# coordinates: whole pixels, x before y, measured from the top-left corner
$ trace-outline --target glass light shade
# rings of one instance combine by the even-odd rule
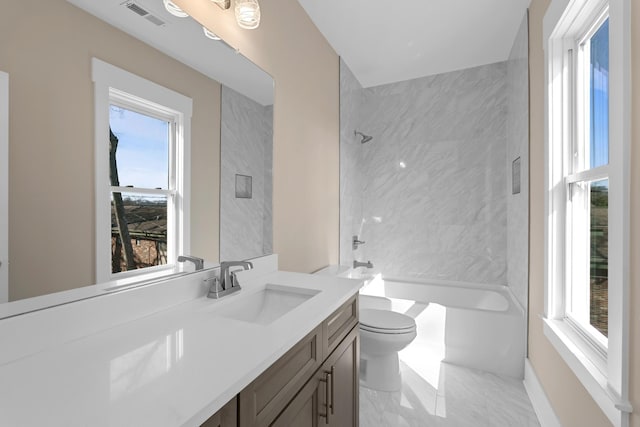
[[[228,9],[230,6],[230,0],[211,0],[213,3],[217,5],[224,10]]]
[[[260,7],[257,0],[236,0],[235,5],[235,14],[237,23],[241,28],[250,29],[254,29],[258,27],[260,23]]]
[[[164,5],[167,11],[174,16],[184,18],[190,16],[170,0],[163,0]]]
[[[209,30],[205,27],[203,25],[202,29],[203,28],[204,35],[208,38],[212,40],[218,41],[222,39],[214,33]]]

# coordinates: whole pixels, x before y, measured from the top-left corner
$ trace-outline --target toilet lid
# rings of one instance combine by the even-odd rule
[[[414,319],[406,315],[388,310],[368,309],[361,309],[359,315],[361,327],[367,330],[377,330],[381,332],[394,333],[399,333],[410,332],[414,330],[416,325]]]

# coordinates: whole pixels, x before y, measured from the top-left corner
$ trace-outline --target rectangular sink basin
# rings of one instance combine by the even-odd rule
[[[320,292],[319,290],[301,288],[271,284],[267,284],[263,290],[241,299],[237,302],[221,309],[217,312],[220,316],[232,319],[253,323],[266,325],[271,323]]]

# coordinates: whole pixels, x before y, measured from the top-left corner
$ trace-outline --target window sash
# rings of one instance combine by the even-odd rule
[[[607,4],[596,13],[589,23],[583,26],[584,30],[576,35],[574,41],[569,43],[568,51],[566,58],[568,65],[568,84],[570,93],[568,97],[569,111],[569,119],[571,123],[570,135],[571,159],[568,163],[568,174],[574,174],[590,170],[590,141],[591,135],[590,122],[591,101],[589,92],[591,77],[590,73],[591,45],[590,40],[609,17],[609,8]]]
[[[564,210],[564,239],[562,243],[564,255],[564,281],[556,285],[560,287],[563,294],[562,317],[570,320],[570,325],[574,328],[600,353],[606,354],[608,346],[608,339],[589,323],[591,304],[589,288],[590,278],[588,266],[582,264],[590,261],[589,206],[584,204],[590,200],[587,194],[580,201],[583,206],[578,206],[578,200],[573,200],[573,188],[577,186],[609,178],[609,164],[593,168],[590,167],[590,128],[591,124],[590,91],[590,40],[609,17],[608,6],[604,6],[590,23],[582,27],[586,30],[576,36],[569,44],[565,54],[567,93],[568,132],[562,144],[567,146],[569,158],[565,165],[563,176],[565,197]]]
[[[113,105],[154,118],[169,122],[168,161],[169,170],[168,177],[168,189],[147,188],[143,187],[115,186],[109,185],[110,200],[112,193],[154,195],[163,195],[167,197],[167,265],[147,267],[129,271],[110,272],[110,278],[115,279],[137,274],[145,274],[161,268],[174,268],[179,250],[178,245],[181,238],[179,222],[178,189],[180,185],[178,178],[178,164],[177,145],[180,137],[178,133],[180,129],[179,123],[181,118],[179,114],[149,101],[111,88],[109,95],[109,105]]]
[[[169,169],[168,174],[168,189],[176,193],[178,186],[178,164],[177,147],[179,136],[180,128],[179,124],[180,118],[178,114],[151,102],[111,88],[110,91],[109,104],[116,106],[154,118],[165,121],[169,123],[168,160]],[[144,187],[134,187],[140,189]]]
[[[566,181],[565,191],[567,196],[565,215],[565,228],[566,234],[564,240],[565,264],[565,281],[561,284],[564,295],[564,304],[563,317],[571,320],[571,326],[578,331],[580,335],[588,339],[589,344],[606,357],[608,346],[608,338],[591,325],[590,318],[591,303],[590,290],[590,271],[589,267],[591,259],[590,210],[590,193],[583,189],[586,194],[576,199],[573,190],[574,186],[587,186],[595,182],[609,179],[608,175],[602,173],[607,168],[602,166],[603,170],[597,170],[585,171],[585,175],[594,177],[577,180]]]

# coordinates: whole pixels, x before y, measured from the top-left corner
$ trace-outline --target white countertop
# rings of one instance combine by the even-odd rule
[[[240,280],[243,289],[237,294],[214,300],[202,297],[188,301],[163,311],[58,345],[50,346],[38,352],[0,364],[0,426],[118,426],[198,426],[240,391],[329,315],[358,291],[362,282],[334,277],[276,271],[265,275],[249,274]],[[269,325],[261,325],[220,317],[216,311],[262,289],[265,283],[294,286],[322,291]]]

